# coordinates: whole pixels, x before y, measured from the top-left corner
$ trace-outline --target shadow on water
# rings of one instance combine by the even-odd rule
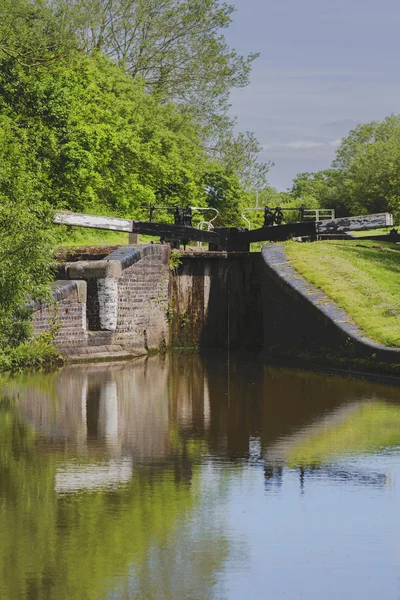
[[[249,466],[262,471],[265,489],[280,487],[286,475],[296,473],[302,491],[306,481],[317,477],[379,489],[388,484],[385,473],[339,462],[342,457],[387,451],[400,445],[400,408],[398,388],[336,376],[269,367],[252,361],[180,355],[170,357],[145,359],[128,364],[71,366],[57,374],[28,376],[9,383],[0,406],[0,597],[5,600],[19,598],[39,599],[158,598],[215,598],[224,581],[217,576],[224,571],[228,558],[239,551],[245,558],[246,546],[229,533],[224,510],[233,476],[241,479]]]

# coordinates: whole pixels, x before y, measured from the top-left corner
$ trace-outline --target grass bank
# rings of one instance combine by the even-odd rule
[[[355,231],[351,232],[352,234],[353,235],[357,237],[361,237],[373,235],[385,235],[389,234],[393,227],[388,227],[386,228],[373,229],[367,230]],[[398,226],[393,228],[398,229]]]
[[[84,228],[74,228],[74,230],[67,235],[61,237],[58,247],[62,248],[65,247],[87,246],[108,245],[123,245],[128,244],[128,233]]]
[[[321,289],[347,312],[370,339],[389,347],[400,347],[400,247],[394,244],[377,242],[359,239],[354,241],[329,241],[306,243],[286,242],[285,246],[287,258],[299,273]]]

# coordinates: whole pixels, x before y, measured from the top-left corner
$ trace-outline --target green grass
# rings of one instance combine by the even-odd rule
[[[288,259],[298,272],[321,289],[347,312],[371,340],[390,347],[400,347],[400,256],[398,252],[399,247],[394,244],[359,240],[355,241],[329,241],[306,243],[286,242],[285,247]]]
[[[127,245],[129,242],[129,234],[127,233],[103,230],[99,230],[86,228],[75,228],[71,233],[61,236],[58,246],[59,248],[63,248],[87,246],[92,246]],[[139,244],[146,244],[152,242],[150,241],[158,242],[159,238],[146,235],[139,235]]]
[[[360,237],[372,235],[384,235],[389,234],[393,227],[389,227],[385,228],[373,229],[358,231],[356,231],[350,232],[357,237]],[[395,229],[399,229],[396,226]]]
[[[128,244],[128,234],[120,232],[108,231],[82,228],[82,229],[75,228],[71,233],[60,240],[59,247],[91,246],[108,245],[121,245]]]
[[[58,235],[58,239],[57,248],[71,248],[88,246],[90,247],[101,246],[124,245],[128,245],[129,234],[127,233],[103,230],[99,230],[86,228],[74,228],[73,231],[67,233],[65,231]],[[160,237],[141,234],[139,236],[139,244],[160,243]],[[186,247],[198,249],[197,242],[192,242]],[[203,244],[203,250],[208,250],[208,244]]]

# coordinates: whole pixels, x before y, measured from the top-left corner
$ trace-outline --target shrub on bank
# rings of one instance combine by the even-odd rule
[[[65,360],[58,352],[56,348],[52,345],[52,336],[48,332],[40,335],[33,340],[25,342],[13,347],[5,347],[0,350],[0,372],[4,373],[8,372],[12,373],[16,373],[28,370],[50,370],[62,366]]]

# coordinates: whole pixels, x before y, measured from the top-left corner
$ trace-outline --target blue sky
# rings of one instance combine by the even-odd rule
[[[240,53],[260,52],[262,56],[254,63],[250,85],[243,90],[235,90],[231,95],[232,113],[239,118],[239,129],[254,131],[263,147],[261,159],[275,162],[269,174],[270,184],[282,190],[287,189],[298,172],[320,170],[330,166],[340,139],[358,124],[382,119],[392,113],[400,113],[400,2],[393,0],[300,0],[278,0],[274,3],[263,0],[231,0],[237,9],[233,16],[233,22],[225,33],[228,43]]]

